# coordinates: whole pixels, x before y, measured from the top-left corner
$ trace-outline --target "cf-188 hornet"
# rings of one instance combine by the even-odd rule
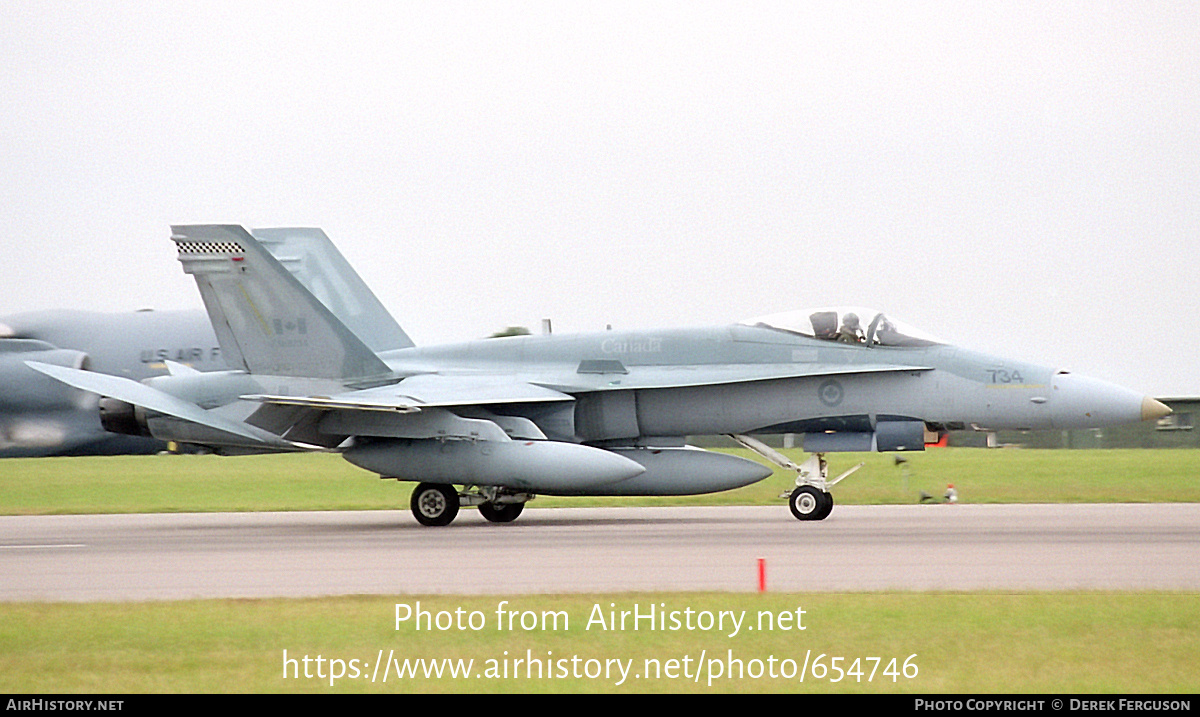
[[[769,315],[722,327],[499,338],[425,348],[417,347],[372,296],[360,317],[351,306],[335,314],[240,225],[173,226],[182,269],[195,278],[229,370],[202,373],[184,370],[140,381],[29,361],[31,367],[76,388],[100,395],[101,420],[108,430],[209,447],[225,454],[278,451],[336,451],[353,464],[388,478],[418,482],[411,499],[411,511],[422,525],[449,525],[463,505],[475,505],[489,522],[512,522],[535,495],[691,495],[738,488],[767,478],[773,471],[756,461],[686,446],[685,436],[727,434],[766,458],[798,473],[788,504],[798,520],[824,520],[833,505],[824,452],[921,450],[948,429],[1076,429],[1160,418],[1171,411],[1154,399],[1097,379],[950,346],[875,310],[834,308]],[[797,466],[753,435],[800,433],[809,459]]]

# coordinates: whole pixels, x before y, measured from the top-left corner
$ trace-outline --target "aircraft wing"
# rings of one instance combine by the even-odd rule
[[[384,386],[323,396],[245,395],[241,399],[264,404],[248,420],[251,424],[305,443],[332,443],[325,436],[367,435],[410,438],[460,438],[505,442],[513,438],[546,439],[544,433],[529,419],[492,414],[487,408],[501,404],[573,402],[573,396],[504,375],[455,375],[421,374]]]
[[[511,403],[532,403],[566,401],[574,400],[571,396],[558,391],[518,380],[511,376],[495,375],[456,375],[422,374],[406,378],[396,384],[326,396],[303,396],[248,395],[241,398],[268,404],[292,406],[306,406],[311,408],[409,413],[432,407],[476,406]]]

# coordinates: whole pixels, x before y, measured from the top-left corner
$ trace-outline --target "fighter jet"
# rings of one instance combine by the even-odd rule
[[[105,396],[102,408],[108,430],[203,445],[226,454],[277,451],[336,451],[353,464],[386,478],[417,482],[409,505],[416,520],[425,525],[448,525],[464,505],[474,505],[489,522],[511,522],[535,495],[688,495],[727,490],[760,481],[773,471],[756,461],[686,446],[686,435],[730,434],[765,457],[798,472],[788,505],[799,520],[824,520],[834,506],[824,459],[826,451],[919,451],[945,431],[1092,427],[1157,418],[1169,412],[1167,406],[1132,391],[1073,373],[956,348],[874,310],[833,308],[763,316],[732,325],[707,328],[512,337],[418,348],[397,328],[373,346],[336,316],[241,226],[173,226],[173,239],[184,271],[194,276],[230,370],[134,380],[30,361],[31,367],[76,388]],[[800,433],[809,459],[799,466],[765,446],[754,434]]]
[[[207,315],[202,311],[149,311],[106,313],[77,310],[49,310],[0,317],[0,457],[150,453],[166,450],[167,442],[142,435],[125,435],[106,431],[99,418],[96,394],[71,388],[27,368],[26,360],[124,377],[137,381],[164,374],[227,369]],[[403,332],[321,230],[308,228],[270,228],[252,230],[262,245],[319,300],[369,346],[379,351],[411,344]]]

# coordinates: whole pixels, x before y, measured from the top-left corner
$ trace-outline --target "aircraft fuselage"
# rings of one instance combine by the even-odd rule
[[[730,433],[871,433],[880,422],[921,421],[936,428],[1027,429],[1084,428],[1142,419],[1144,397],[1121,387],[1043,367],[945,345],[894,347],[840,344],[759,327],[735,325],[725,327],[636,332],[610,332],[564,336],[523,336],[385,353],[387,364],[400,375],[434,371],[445,373],[511,373],[519,379],[576,395],[575,425],[577,440],[590,441]],[[803,376],[805,365],[821,366],[820,375]]]

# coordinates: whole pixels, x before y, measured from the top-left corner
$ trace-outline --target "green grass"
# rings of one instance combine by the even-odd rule
[[[406,509],[412,484],[381,480],[329,453],[238,457],[196,456],[192,455],[17,459],[0,460],[0,514],[15,514]],[[941,449],[903,455],[908,462],[898,467],[890,454],[831,454],[831,478],[862,460],[867,465],[833,489],[839,504],[899,504],[916,502],[920,490],[939,496],[951,482],[965,503],[1133,502],[1200,502],[1200,450],[1025,450]],[[746,488],[709,495],[672,498],[538,498],[532,507],[619,505],[777,505],[779,495],[793,486],[793,477],[778,469],[773,477]]]
[[[301,692],[846,692],[1195,693],[1200,687],[1195,660],[1200,651],[1200,599],[1186,594],[1055,593],[742,595],[713,593],[535,596],[511,598],[506,608],[521,611],[566,611],[568,630],[496,630],[497,598],[443,596],[201,601],[160,603],[0,605],[0,691],[26,693]],[[805,630],[748,630],[732,637],[720,631],[585,630],[593,608],[632,610],[635,603],[644,611],[652,604],[670,610],[746,611],[747,627],[762,610],[793,613],[802,607]],[[507,659],[509,678],[459,680],[424,678],[372,683],[368,676],[380,650],[385,657],[475,660],[472,674],[486,674],[490,664],[500,676]],[[581,660],[621,660],[633,666],[623,686],[615,684],[619,678],[531,675],[511,662],[528,654],[538,659]],[[415,630],[410,620],[395,630],[395,602],[419,603],[424,610],[483,614],[483,630]],[[859,662],[865,673],[834,683],[831,668],[823,679],[769,676],[771,657],[778,674],[798,670],[806,656],[830,669],[836,656],[848,671],[856,658],[881,657],[873,680],[868,680],[874,662]],[[344,660],[359,660],[363,677],[335,680],[317,678],[317,663],[308,664],[313,679],[284,678],[283,650],[297,662],[288,674],[304,675],[303,657]],[[725,674],[708,686],[708,671],[696,682],[682,674],[694,674],[703,651],[705,661],[719,659]],[[911,679],[883,674],[893,656],[899,671],[911,655],[917,674]],[[730,650],[746,671],[739,679],[728,679]],[[658,660],[664,672],[656,677],[645,673],[647,660]],[[678,660],[676,679],[665,676],[670,659]]]

